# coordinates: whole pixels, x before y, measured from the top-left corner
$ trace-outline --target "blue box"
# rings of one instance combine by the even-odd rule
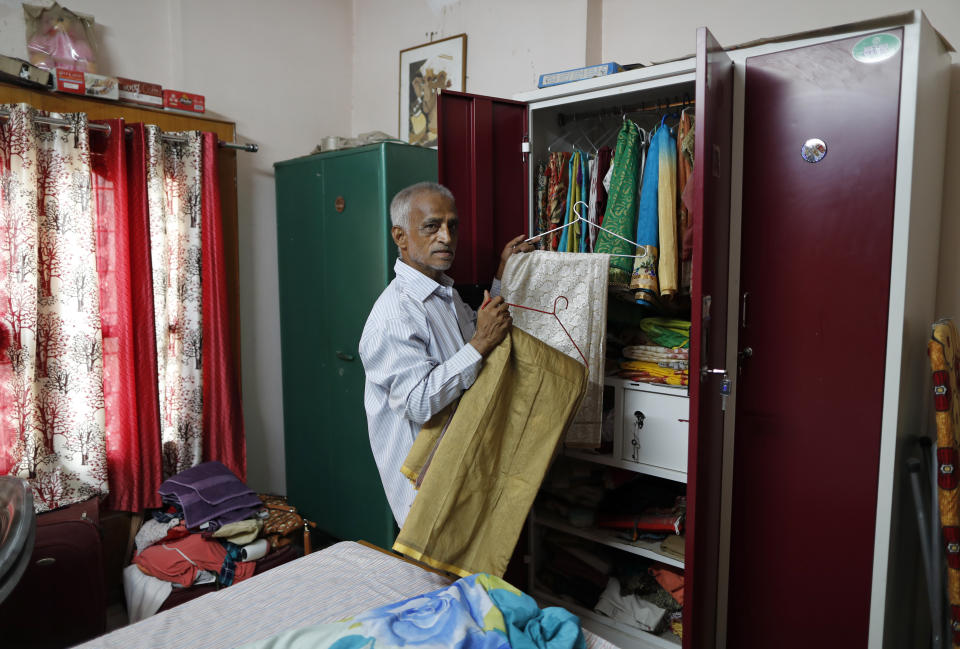
[[[539,78],[538,88],[543,88],[586,79],[598,77],[621,72],[622,68],[615,62],[589,66],[553,73],[542,74]]]

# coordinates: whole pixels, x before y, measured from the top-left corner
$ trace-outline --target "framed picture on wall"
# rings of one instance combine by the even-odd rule
[[[399,100],[399,138],[409,143],[434,148],[437,144],[437,94],[442,90],[465,91],[466,33],[412,47],[400,51]]]

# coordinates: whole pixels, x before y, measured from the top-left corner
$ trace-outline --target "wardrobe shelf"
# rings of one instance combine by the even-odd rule
[[[623,460],[608,453],[604,454],[580,449],[566,448],[564,454],[568,457],[585,461],[606,465],[670,480],[676,482],[687,483],[687,473],[652,465]]]
[[[689,397],[688,386],[676,386],[661,384],[634,381],[616,376],[607,376],[603,379],[605,385],[645,391],[676,396]]]
[[[538,586],[534,585],[530,594],[542,605],[562,606],[579,617],[583,626],[595,634],[623,647],[634,647],[638,649],[676,649],[681,646],[681,639],[670,631],[657,635],[616,621],[603,615],[541,590]]]
[[[577,528],[552,515],[533,512],[532,517],[535,525],[540,525],[626,552],[637,555],[675,567],[684,569],[684,562],[662,553],[659,549],[660,542],[654,541],[639,541],[631,543],[619,538],[611,531],[595,528]]]

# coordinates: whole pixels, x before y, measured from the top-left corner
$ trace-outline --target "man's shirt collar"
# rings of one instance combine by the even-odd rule
[[[403,290],[416,299],[422,302],[435,292],[442,296],[451,297],[452,293],[453,280],[445,274],[441,274],[441,282],[436,281],[404,262],[401,258],[397,258],[394,269],[399,283]]]

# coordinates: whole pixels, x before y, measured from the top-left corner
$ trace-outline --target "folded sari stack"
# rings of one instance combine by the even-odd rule
[[[688,384],[688,376],[689,364],[687,351],[661,347],[643,346],[648,349],[657,351],[648,351],[638,352],[636,347],[625,348],[624,353],[626,359],[620,363],[620,376],[635,381],[651,383],[661,383],[680,386]]]
[[[681,386],[688,385],[689,365],[689,322],[657,318],[648,318],[640,322],[645,344],[632,345],[624,347],[621,353],[623,357],[619,365],[619,376],[633,381]]]

